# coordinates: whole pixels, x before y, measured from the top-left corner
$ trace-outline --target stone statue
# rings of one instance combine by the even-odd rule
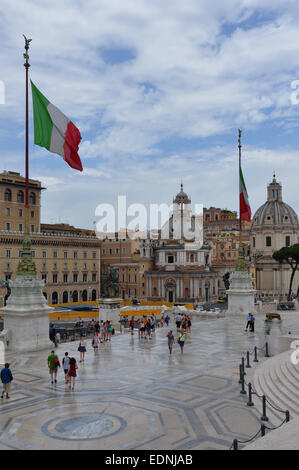
[[[115,268],[108,267],[108,273],[105,274],[103,278],[102,285],[102,290],[104,299],[105,298],[111,298],[118,297],[119,293],[119,279],[117,271],[117,269]]]

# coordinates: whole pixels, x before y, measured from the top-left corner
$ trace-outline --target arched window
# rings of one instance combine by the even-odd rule
[[[92,290],[92,301],[96,301],[97,297],[97,292],[94,288],[94,290]]]
[[[290,246],[290,237],[288,234],[285,238],[285,246]]]
[[[5,191],[4,196],[5,201],[10,202],[11,202],[12,198],[11,195],[11,191],[8,187]]]
[[[52,304],[57,304],[58,302],[58,294],[55,290],[52,294]]]
[[[20,203],[24,203],[24,192],[21,190],[19,190],[17,194],[17,202]]]
[[[67,303],[68,301],[68,293],[69,292],[65,291],[63,293],[63,300],[62,298],[63,303]]]
[[[32,204],[36,204],[36,196],[34,192],[30,192],[29,199],[29,203]]]
[[[82,301],[87,301],[87,290],[83,290],[82,295]]]
[[[78,291],[74,290],[76,291],[73,291],[72,298],[73,302],[78,302]]]

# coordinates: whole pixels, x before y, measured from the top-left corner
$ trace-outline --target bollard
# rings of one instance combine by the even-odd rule
[[[243,356],[242,359],[242,371],[244,375],[246,375],[245,368],[245,360]]]
[[[263,402],[262,404],[263,410],[262,412],[263,414],[261,418],[262,421],[268,421],[268,417],[266,415],[266,397],[264,394],[262,398]]]
[[[247,354],[247,361],[246,368],[251,368],[250,361],[250,355],[248,350],[246,354]]]
[[[261,437],[264,437],[265,436],[265,432],[266,428],[264,424],[261,424]]]
[[[242,368],[242,364],[240,364],[239,367],[239,375],[240,373],[239,384],[243,383],[242,382],[242,372],[243,374]]]
[[[248,392],[249,398],[247,404],[247,406],[254,406],[254,404],[252,400],[252,385],[250,382],[248,385]]]
[[[235,439],[233,441],[233,450],[238,450],[238,441],[239,440]]]
[[[244,373],[242,373],[242,376],[241,389],[240,393],[243,394],[247,394],[246,389],[245,391],[245,386]]]
[[[253,362],[259,362],[257,356],[257,346],[255,346],[254,351],[254,358]]]
[[[289,410],[286,410],[286,422],[289,422],[290,420],[290,415]]]
[[[266,347],[265,352],[265,357],[270,357],[269,352],[268,346],[268,342],[266,342],[265,347]]]

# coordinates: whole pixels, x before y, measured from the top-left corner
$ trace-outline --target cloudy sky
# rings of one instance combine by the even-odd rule
[[[64,112],[80,128],[82,139],[79,151],[84,169],[83,174],[72,169],[59,157],[33,144],[32,114],[30,109],[30,176],[41,180],[47,188],[42,197],[42,221],[50,223],[65,222],[80,227],[92,228],[97,204],[105,203],[117,204],[117,195],[126,195],[128,204],[170,203],[182,180],[186,191],[195,203],[238,210],[238,127],[243,131],[243,171],[253,212],[265,201],[267,184],[275,171],[278,180],[282,182],[284,199],[299,213],[298,169],[299,157],[299,107],[295,80],[299,80],[299,2],[295,0],[75,0],[11,0],[0,4],[0,79],[5,85],[5,104],[0,104],[0,170],[24,171],[24,100],[23,33],[32,40],[30,52],[30,77],[47,98]]]

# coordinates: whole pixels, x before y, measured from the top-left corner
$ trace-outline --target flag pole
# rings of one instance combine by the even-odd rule
[[[18,266],[17,275],[36,275],[36,267],[33,261],[32,261],[31,244],[29,233],[29,109],[28,86],[28,71],[30,66],[29,61],[29,45],[32,39],[28,39],[23,35],[25,42],[25,52],[23,55],[25,59],[24,68],[25,66],[25,78],[26,82],[25,93],[25,203],[24,226],[24,238],[23,243],[22,258]]]
[[[240,190],[240,180],[241,158],[241,138],[242,132],[239,128],[238,133],[238,138],[239,160],[239,243],[238,258],[236,266],[236,270],[239,271],[246,271],[246,267],[244,259],[243,247],[242,242],[242,228],[241,211]]]
[[[239,157],[239,179],[240,181],[240,177],[241,159],[241,149],[242,147],[241,142],[241,138],[242,132],[239,128],[238,133],[238,139]],[[240,197],[240,189],[239,192],[239,228],[240,240],[240,244],[242,241],[242,223],[241,216]]]

